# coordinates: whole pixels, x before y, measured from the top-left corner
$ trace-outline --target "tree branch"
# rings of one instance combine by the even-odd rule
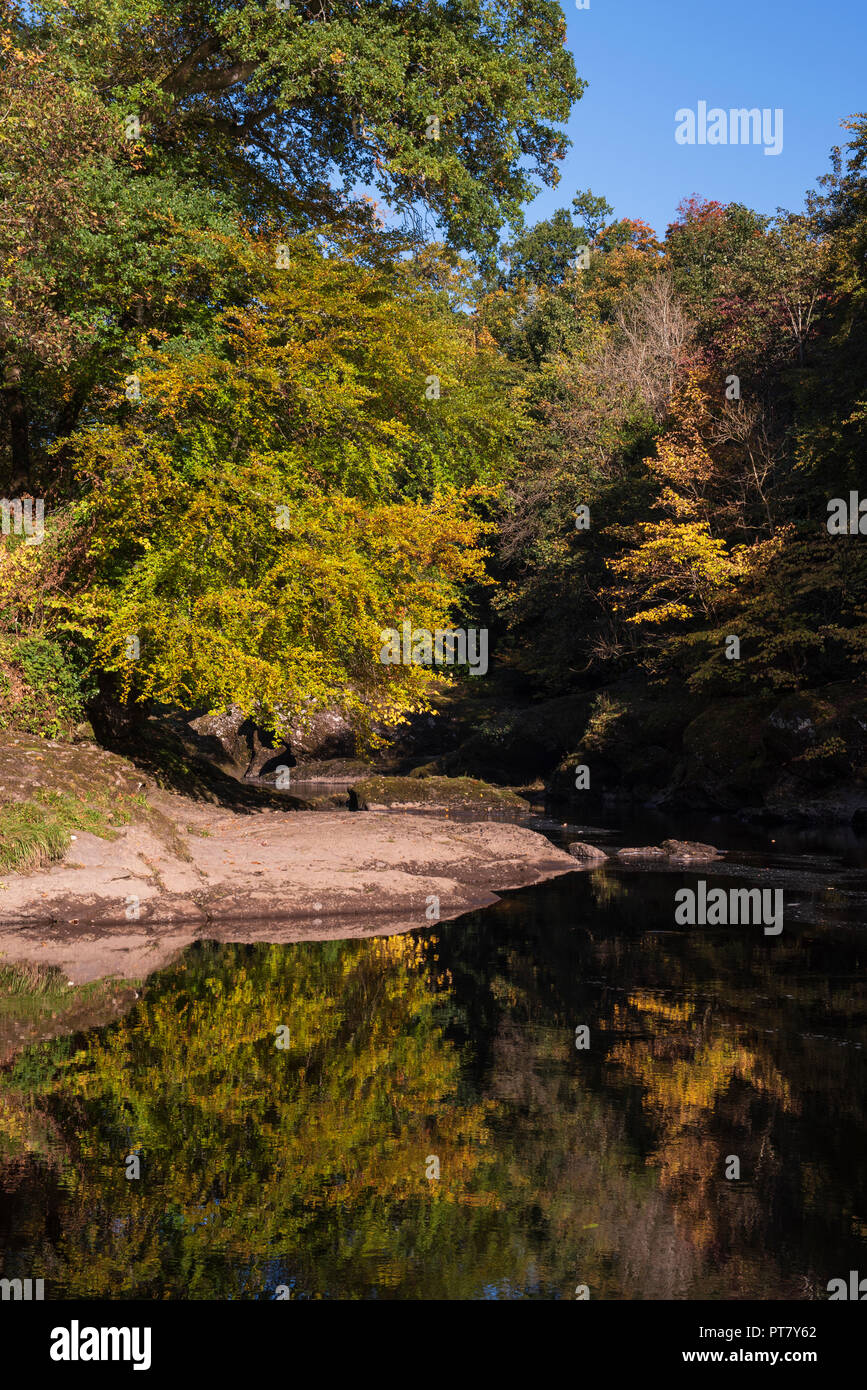
[[[219,50],[219,41],[212,35],[198,46],[176,67],[160,82],[160,87],[167,92],[174,92],[182,89],[191,77],[198,63]]]
[[[250,60],[236,62],[223,69],[196,71],[200,63],[221,50],[219,40],[212,36],[204,41],[161,81],[160,88],[168,93],[186,95],[203,92],[221,92],[249,78],[257,68],[259,62]]]

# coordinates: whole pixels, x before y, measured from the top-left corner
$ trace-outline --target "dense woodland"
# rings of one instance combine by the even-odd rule
[[[528,225],[521,210],[541,183],[556,184],[567,143],[560,129],[583,86],[565,44],[565,20],[550,0],[440,6],[369,1],[292,6],[240,1],[214,11],[181,1],[0,4],[0,490],[7,499],[45,499],[44,540],[11,531],[0,539],[0,722],[55,736],[82,718],[100,686],[122,700],[209,711],[237,705],[280,732],[313,711],[337,707],[369,739],[435,701],[443,680],[420,665],[383,665],[378,658],[381,631],[409,619],[417,628],[487,625],[492,668],[485,684],[528,704],[578,694],[589,699],[587,729],[575,727],[572,746],[641,710],[645,739],[667,765],[669,730],[647,735],[647,705],[680,712],[735,711],[719,737],[749,733],[748,711],[813,698],[810,747],[785,749],[807,761],[820,782],[860,775],[863,731],[857,685],[867,651],[867,540],[830,533],[828,503],[858,490],[867,441],[867,114],[843,120],[844,137],[802,210],[770,216],[685,193],[677,219],[662,235],[635,216],[616,217],[603,195],[565,192],[551,219]]]

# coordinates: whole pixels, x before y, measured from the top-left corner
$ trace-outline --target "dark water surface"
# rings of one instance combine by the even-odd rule
[[[659,824],[596,826],[586,837],[604,844],[656,842],[665,834],[709,838],[733,854],[700,874],[603,868],[514,893],[487,911],[397,937],[281,946],[198,945],[150,980],[132,1012],[106,1027],[30,1047],[0,1073],[0,1275],[46,1279],[46,1297],[273,1298],[279,1285],[298,1298],[572,1299],[583,1284],[594,1299],[826,1299],[828,1280],[867,1270],[867,884],[864,841],[847,830],[758,830],[730,823]],[[673,893],[702,877],[715,886],[782,886],[786,907],[784,932],[771,938],[758,927],[676,927]],[[126,1178],[126,1156],[140,1152],[141,1178]],[[575,830],[549,821],[552,838],[575,839]],[[589,1048],[576,1050],[576,1027],[589,1027]],[[288,1028],[288,1048],[276,1046],[279,1027]]]

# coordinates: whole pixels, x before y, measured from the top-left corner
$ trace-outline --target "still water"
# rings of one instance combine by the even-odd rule
[[[129,1013],[108,1026],[30,1046],[0,1072],[0,1259],[3,1277],[44,1278],[46,1297],[242,1299],[295,1298],[460,1299],[574,1299],[581,1284],[594,1300],[825,1298],[827,1281],[867,1267],[867,937],[865,845],[849,832],[746,830],[716,825],[716,842],[733,851],[729,861],[700,873],[601,868],[507,895],[493,908],[413,934],[339,942],[245,946],[201,943],[151,979]],[[784,888],[785,931],[771,938],[758,927],[675,927],[673,893],[703,877],[711,885]],[[642,836],[595,825],[598,842],[641,843]],[[132,1152],[140,1155],[140,1178],[125,1176]],[[589,1028],[587,1049],[574,1045],[581,1026]],[[547,822],[552,838],[575,836]],[[710,827],[679,825],[681,836]]]

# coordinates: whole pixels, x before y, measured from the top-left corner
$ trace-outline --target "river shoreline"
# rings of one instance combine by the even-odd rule
[[[275,810],[231,811],[155,790],[148,796],[150,819],[119,828],[112,839],[78,832],[64,861],[29,873],[5,873],[0,891],[0,950],[5,958],[61,967],[76,984],[110,974],[140,979],[200,936],[226,940],[310,940],[401,932],[496,903],[498,893],[578,869],[576,861],[533,830],[507,822],[457,821],[419,814]]]
[[[0,870],[0,960],[56,968],[76,986],[107,978],[142,980],[197,940],[294,942],[399,934],[495,904],[500,893],[597,867],[565,853],[570,839],[601,840],[604,848],[653,844],[684,829],[657,816],[642,828],[617,814],[620,831],[563,820],[534,815],[532,788],[516,792],[463,778],[379,776],[356,782],[358,810],[350,810],[352,778],[345,798],[276,793],[271,787],[240,782],[211,767],[205,779],[197,762],[174,769],[170,787],[160,783],[152,767],[93,743],[71,744],[13,734],[0,752],[0,814],[19,818],[0,826],[0,846],[8,855]],[[752,833],[693,813],[689,833],[729,849],[761,850]],[[26,822],[31,812],[51,819],[52,838]]]

